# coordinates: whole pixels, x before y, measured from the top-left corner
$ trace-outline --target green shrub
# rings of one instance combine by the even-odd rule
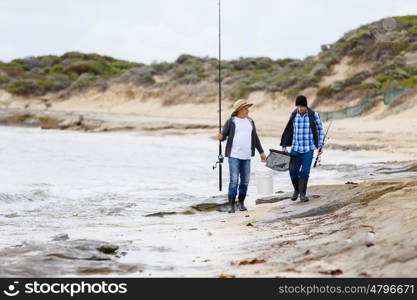
[[[392,46],[393,51],[395,54],[399,54],[400,52],[404,50],[408,47],[408,43],[402,41],[398,41],[394,43],[391,43],[391,48]]]
[[[267,69],[273,64],[273,60],[271,58],[267,57],[259,57],[257,58],[256,59],[256,65],[258,69]]]
[[[4,84],[8,83],[7,87],[11,92],[19,94],[34,94],[38,95],[50,91],[54,91],[66,88],[70,86],[74,87],[85,86],[93,83],[99,78],[107,78],[122,74],[128,70],[140,66],[144,66],[142,64],[120,60],[107,56],[102,56],[94,53],[88,54],[77,52],[68,52],[61,56],[55,56],[51,55],[34,57],[29,57],[22,59],[16,59],[8,63],[0,62],[0,74],[4,73],[13,82],[4,82],[0,84]],[[199,72],[198,76],[202,77],[206,75]],[[86,74],[90,74],[80,78],[82,74]]]
[[[316,86],[319,81],[318,77],[313,76],[309,75],[303,75],[298,77],[296,83],[291,86],[291,88],[298,90],[302,90],[308,87]]]
[[[196,75],[198,74],[189,73],[191,74],[187,74],[177,79],[177,82],[180,84],[194,84],[199,82],[203,79],[200,77]]]
[[[56,82],[52,80],[44,79],[36,79],[35,81],[39,91],[43,94],[47,92],[59,90],[60,89],[60,85]]]
[[[118,60],[113,60],[110,65],[112,68],[118,71],[122,71],[130,69],[130,68],[144,66],[143,64],[135,63],[126,61]]]
[[[284,92],[285,95],[292,97],[294,97],[299,94],[300,90],[296,88],[288,88],[290,89],[286,89]]]
[[[318,90],[317,95],[318,96],[325,98],[328,98],[332,96],[335,92],[334,88],[331,86],[325,86],[327,87],[322,87],[322,88]]]
[[[408,23],[417,22],[417,15],[408,15],[406,16],[402,16],[394,17],[394,18],[397,22],[404,23]]]
[[[183,54],[179,56],[176,61],[177,64],[185,64],[196,63],[200,63],[205,60],[204,59],[199,57],[185,54]]]
[[[237,60],[234,60],[230,62],[232,66],[232,69],[238,71],[246,70],[261,69],[266,69],[270,67],[272,65],[273,61],[269,58],[265,57],[253,58],[244,58],[242,57]]]
[[[417,76],[415,76],[399,82],[399,86],[402,87],[407,88],[411,88],[417,85]]]
[[[78,52],[72,51],[74,52],[67,52],[62,55],[62,58],[65,59],[72,59],[81,60],[85,58],[86,54],[85,54]]]
[[[21,95],[39,94],[39,89],[35,81],[31,80],[17,80],[12,82],[6,86],[6,90],[11,93]]]
[[[72,88],[79,88],[89,86],[93,84],[96,80],[97,78],[94,74],[88,73],[84,73],[76,80],[69,86]]]
[[[64,70],[65,66],[61,64],[56,64],[49,67],[47,67],[43,70],[48,74],[60,74],[64,73]]]
[[[16,80],[10,83],[6,86],[6,90],[11,93],[21,95],[42,95],[48,92],[55,91],[59,90],[67,86],[63,87],[61,82],[48,79],[30,79],[28,80]]]
[[[263,81],[260,81],[253,83],[250,85],[249,84],[249,89],[252,91],[259,91],[266,90],[267,88],[267,86],[265,82]]]
[[[79,75],[83,74],[84,73],[91,73],[97,75],[105,75],[109,73],[109,69],[108,65],[94,61],[78,61],[67,66],[63,68],[63,73],[69,74],[70,73],[75,73]]]
[[[417,35],[417,25],[413,25],[415,26],[412,26],[408,28],[407,27],[407,32],[411,35]]]
[[[327,65],[321,63],[317,63],[312,69],[310,72],[310,75],[313,76],[322,76],[328,73],[329,70],[328,69]]]
[[[155,63],[150,65],[150,66],[155,73],[158,74],[163,74],[173,69],[174,66],[175,65],[170,63],[164,62],[160,63]]]
[[[353,85],[358,84],[362,82],[366,79],[370,77],[373,74],[368,70],[364,70],[353,75],[349,78],[345,80],[344,79],[343,85],[344,87]]]
[[[407,66],[404,68],[405,72],[411,76],[417,76],[417,66]]]
[[[394,81],[395,79],[395,77],[391,75],[381,75],[377,77],[376,80],[383,84],[383,83],[388,82]]]
[[[70,86],[72,82],[71,78],[68,75],[64,74],[57,74],[52,76],[51,77],[53,81],[54,81],[56,85],[56,89],[59,90],[64,89]]]
[[[23,69],[25,69],[25,63],[24,59],[15,59],[11,61],[9,65],[12,65],[19,66]]]
[[[117,79],[121,82],[130,82],[136,85],[143,86],[151,85],[155,83],[155,81],[153,77],[153,69],[148,66],[142,66],[144,67],[133,68],[127,71],[120,75]]]
[[[296,61],[296,59],[288,58],[284,58],[286,59],[279,59],[274,62],[276,64],[282,67],[284,67],[290,63],[294,61]]]
[[[1,70],[8,74],[7,75],[11,77],[24,76],[25,72],[25,70],[23,66],[15,63],[10,63],[8,64],[4,64],[0,65],[0,70]]]
[[[4,75],[0,75],[0,85],[4,84],[8,82],[9,82],[10,79],[6,76]]]
[[[371,90],[377,89],[381,86],[376,83],[365,83],[363,84],[359,84],[351,86],[350,86],[344,90],[344,93],[349,93],[354,91],[358,91]]]
[[[40,68],[38,69],[42,69],[53,65],[59,63],[59,57],[51,55],[47,55],[49,56],[45,56],[33,57],[35,56],[28,57],[23,59],[23,63],[26,70],[30,70]]]

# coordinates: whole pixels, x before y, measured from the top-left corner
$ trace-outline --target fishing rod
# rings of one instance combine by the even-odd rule
[[[221,9],[220,0],[218,2],[218,46],[219,44],[218,52],[219,60],[218,67],[219,87],[218,96],[219,102],[218,100],[219,108],[219,134],[221,134],[221,101],[222,95],[221,84],[222,80],[221,75]],[[219,191],[222,191],[222,165],[224,158],[222,154],[222,147],[220,139],[219,142],[219,149],[218,160],[213,167],[213,171],[217,166],[218,165],[219,167]]]
[[[319,148],[319,152],[321,152],[324,146],[324,144],[326,140],[329,130],[332,124],[333,120],[332,120],[329,125],[326,131],[323,141],[323,146]],[[316,159],[313,166],[314,168],[316,167],[318,162],[319,162],[319,158],[321,161],[321,155],[317,155]]]

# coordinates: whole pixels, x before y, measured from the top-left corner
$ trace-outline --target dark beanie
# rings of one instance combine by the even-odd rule
[[[300,95],[296,97],[295,106],[298,106],[299,105],[307,107],[308,106],[307,103],[307,99],[304,95]]]

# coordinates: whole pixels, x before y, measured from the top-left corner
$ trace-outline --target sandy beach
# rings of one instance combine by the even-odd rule
[[[129,236],[130,244],[117,238],[116,232],[109,235],[109,240],[102,240],[119,246],[123,255],[104,254],[111,262],[100,267],[93,263],[84,269],[76,264],[66,273],[52,271],[61,260],[54,261],[48,273],[38,273],[33,270],[22,271],[19,266],[3,268],[2,276],[34,276],[63,276],[73,274],[114,276],[223,277],[320,277],[324,276],[377,277],[416,276],[417,272],[417,223],[416,189],[417,121],[417,107],[379,119],[380,111],[374,111],[363,117],[333,121],[321,167],[324,171],[336,169],[345,176],[333,182],[331,177],[327,179],[330,184],[313,185],[308,189],[312,199],[307,204],[288,200],[289,182],[283,183],[284,191],[272,197],[263,198],[253,192],[249,198],[249,211],[230,214],[219,212],[225,200],[224,194],[217,194],[215,183],[212,188],[215,199],[202,201],[215,203],[213,211],[203,212],[190,208],[161,210],[162,215],[147,219],[152,228],[149,238],[137,231],[137,225],[129,223],[122,225],[124,234]],[[211,137],[217,132],[217,104],[181,105],[165,106],[154,99],[147,102],[136,100],[125,102],[101,95],[99,100],[94,97],[78,97],[44,106],[41,100],[16,99],[3,93],[0,118],[3,125],[36,127],[93,132],[85,134],[129,133],[163,139],[178,136],[205,139],[213,144],[213,154],[215,159],[216,146]],[[262,140],[274,147],[279,144],[279,137],[293,108],[291,101],[282,101],[273,106],[264,95],[255,93],[249,100],[255,104],[250,115],[255,120]],[[41,245],[29,243],[14,249],[3,248],[3,266],[12,266],[18,253],[25,253],[25,265],[45,260],[34,253]],[[67,253],[69,247],[80,239],[92,239],[93,232],[72,230],[64,226],[55,232],[70,235],[55,241],[58,253]],[[381,163],[377,166],[370,164],[363,165],[354,158],[351,162],[329,164],[331,157],[326,160],[327,149],[329,157],[334,151],[354,153],[354,157],[363,155]],[[163,264],[148,270],[145,257],[149,257],[153,262],[161,260]],[[139,241],[148,245],[155,243],[155,247],[144,254]],[[226,102],[223,114],[225,119],[230,111]],[[79,261],[79,252],[73,260]],[[47,255],[51,249],[43,249]],[[50,238],[52,232],[44,238]],[[187,215],[189,209],[193,214]]]

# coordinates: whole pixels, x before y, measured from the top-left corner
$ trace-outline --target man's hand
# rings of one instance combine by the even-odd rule
[[[289,151],[285,148],[286,149],[284,149],[281,151],[287,152]]]
[[[214,139],[219,140],[223,139],[222,138],[222,134],[218,134],[214,136]]]
[[[318,152],[317,155],[319,156],[323,154],[323,150],[321,147],[319,150],[318,148]]]
[[[266,162],[266,158],[267,158],[265,154],[266,153],[261,153],[260,156],[262,162]]]

